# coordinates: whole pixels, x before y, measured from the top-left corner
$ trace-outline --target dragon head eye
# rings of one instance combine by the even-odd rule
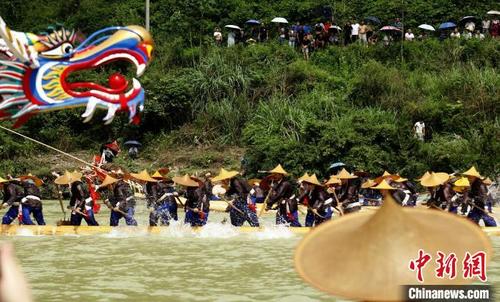
[[[58,56],[62,56],[68,54],[72,52],[74,48],[72,44],[68,42],[66,42],[50,50],[44,52],[40,55],[51,57]]]

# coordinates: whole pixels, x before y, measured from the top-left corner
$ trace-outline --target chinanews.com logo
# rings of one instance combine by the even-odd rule
[[[423,285],[424,281],[423,269],[432,264],[432,255],[420,249],[416,258],[409,261],[408,268],[415,272],[418,285],[410,285],[404,286],[404,290],[406,301],[494,301],[492,294],[493,291],[489,285]],[[437,279],[445,279],[454,280],[460,274],[463,279],[468,279],[472,282],[487,282],[486,257],[486,253],[482,251],[477,252],[473,254],[466,252],[461,259],[454,253],[446,254],[442,252],[438,251],[434,262],[435,266],[434,272]]]

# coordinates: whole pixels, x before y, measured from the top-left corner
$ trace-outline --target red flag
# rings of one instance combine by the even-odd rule
[[[95,214],[99,213],[101,205],[96,201],[101,198],[100,195],[95,189],[94,183],[90,177],[86,177],[87,185],[88,183],[89,193],[91,198],[93,202],[93,210]]]

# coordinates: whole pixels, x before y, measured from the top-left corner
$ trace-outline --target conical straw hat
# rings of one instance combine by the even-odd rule
[[[140,181],[151,182],[157,182],[157,180],[151,177],[147,171],[148,170],[144,170],[139,173],[130,173],[131,176],[135,179]]]
[[[102,188],[117,182],[119,180],[109,175],[106,175],[103,181],[103,182],[98,186]]]
[[[329,179],[325,184],[327,186],[337,184],[341,184],[341,180],[336,177],[337,176],[332,175]]]
[[[409,262],[418,258],[419,249],[431,255],[432,259],[423,269],[422,273],[424,278],[423,285],[436,284],[458,285],[473,282],[473,279],[465,279],[459,272],[454,280],[436,277],[434,265],[438,250],[446,255],[453,253],[462,257],[467,252],[471,254],[481,251],[486,252],[487,264],[492,258],[492,246],[487,236],[477,225],[466,219],[441,211],[433,211],[426,209],[401,207],[388,195],[380,209],[370,213],[355,213],[322,224],[305,236],[296,249],[294,258],[296,270],[303,279],[313,286],[330,294],[360,301],[404,301],[402,285],[413,284],[420,284],[417,280],[417,272],[409,269]]]
[[[421,185],[425,187],[435,187],[441,185],[446,182],[449,178],[449,174],[440,172],[436,173],[432,172],[429,176],[421,179]]]
[[[74,171],[74,172],[65,171],[65,173],[54,180],[54,183],[58,185],[69,185],[76,181],[77,181],[81,180],[82,174],[78,172]]]
[[[401,177],[399,178],[394,180],[395,182],[402,183],[408,181],[408,179],[403,177]]]
[[[354,179],[358,177],[350,173],[344,168],[335,176],[339,179]]]
[[[368,179],[368,180],[364,182],[361,186],[361,188],[366,189],[370,188],[377,185],[377,184],[374,180]]]
[[[221,167],[219,174],[211,179],[214,182],[222,181],[223,180],[230,179],[234,177],[240,173],[237,171],[228,171],[222,168]]]
[[[493,183],[491,179],[488,177],[487,178],[483,180],[483,183],[488,186],[492,184]]]
[[[469,178],[463,177],[461,177],[461,178],[456,181],[455,181],[454,185],[458,187],[470,187],[470,183],[468,179]]]
[[[281,165],[282,164],[278,164],[275,168],[269,171],[268,172],[268,173],[275,174],[281,174],[287,176],[285,175],[289,175],[288,174]]]
[[[322,185],[318,180],[316,174],[314,174],[303,180],[303,182],[304,182],[318,186],[322,186]]]
[[[39,178],[36,176],[29,173],[29,174],[18,177],[23,181],[29,179],[33,180],[36,186],[40,187],[43,183],[43,181]]]
[[[420,181],[425,178],[429,176],[430,176],[430,172],[428,171],[427,171],[419,178],[415,180]]]
[[[9,181],[8,180],[1,177],[0,178],[0,183],[4,183]]]
[[[301,182],[310,177],[310,176],[306,171],[302,176],[297,179],[297,182]]]
[[[199,185],[197,181],[192,180],[188,173],[181,177],[173,177],[173,179],[172,179],[176,184],[188,187],[198,187]]]
[[[247,182],[250,186],[259,185],[261,184],[259,183],[263,180],[255,178],[253,179],[248,180],[248,182]]]
[[[479,178],[483,178],[481,176],[474,166],[473,165],[470,169],[463,173],[462,174],[466,176],[470,176]]]
[[[382,176],[383,177],[393,176],[392,175],[392,174],[385,170]]]
[[[372,187],[372,189],[381,190],[395,190],[397,189],[388,184],[386,180],[384,179],[376,186]]]

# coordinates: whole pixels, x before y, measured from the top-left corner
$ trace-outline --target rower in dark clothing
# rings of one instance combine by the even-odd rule
[[[496,227],[497,225],[495,219],[488,214],[485,209],[485,204],[487,200],[487,195],[488,191],[481,179],[482,178],[478,171],[473,167],[467,171],[462,174],[467,177],[470,183],[470,189],[468,194],[466,197],[467,203],[471,205],[472,208],[469,213],[467,217],[478,225],[481,219],[482,219],[486,227]]]
[[[152,196],[156,196],[152,200],[152,206],[154,209],[150,214],[150,226],[156,226],[159,219],[161,225],[169,225],[171,220],[178,221],[178,216],[177,212],[178,206],[176,200],[178,194],[173,186],[172,187],[173,182],[169,183],[167,179],[161,178],[157,177],[152,177],[158,180],[158,182],[153,184],[152,188],[149,189]],[[147,186],[152,184],[153,183],[148,183]]]
[[[147,207],[150,211],[149,220],[149,226],[158,226],[158,220],[161,220],[161,225],[168,225],[170,220],[170,216],[168,206],[165,200],[167,196],[163,196],[162,189],[162,184],[159,183],[162,178],[158,171],[160,179],[151,177],[147,171],[148,170],[144,170],[139,173],[131,173],[130,175],[134,180],[139,182],[144,185],[144,191],[146,199]]]
[[[445,209],[448,205],[454,193],[451,186],[447,183],[449,179],[449,174],[439,172],[437,173],[432,172],[428,175],[421,178],[421,185],[428,188],[430,196],[429,200],[426,203],[429,208],[434,209]]]
[[[204,190],[200,184],[192,178],[187,174],[182,177],[174,177],[173,180],[175,184],[182,186],[186,188],[185,192],[182,193],[186,199],[184,206],[185,214],[185,219],[184,223],[193,226],[191,227],[201,226],[205,225],[208,219],[209,203],[208,196],[204,194]]]
[[[343,209],[343,213],[347,214],[359,211],[361,210],[361,203],[359,202],[358,195],[361,184],[357,176],[353,175],[343,168],[336,177],[341,180],[341,191],[339,199]]]
[[[16,218],[20,218],[20,224],[22,221],[22,210],[20,202],[23,195],[23,191],[21,187],[8,180],[2,179],[0,176],[0,183],[3,187],[3,199],[2,208],[10,207],[8,211],[5,214],[2,219],[2,224],[11,224]]]
[[[228,187],[225,195],[227,199],[229,199],[226,211],[229,212],[231,224],[234,226],[242,226],[246,220],[251,227],[259,227],[259,222],[256,213],[250,210],[249,204],[252,204],[249,194],[251,188],[246,180],[239,178],[234,178],[240,173],[236,171],[228,171],[224,169],[221,169],[220,173],[211,180],[214,182],[221,182],[223,187]]]
[[[276,224],[289,224],[292,226],[301,226],[299,221],[292,214],[298,211],[298,207],[296,198],[291,198],[293,193],[293,189],[289,181],[288,181],[283,178],[289,174],[279,165],[269,172],[272,182],[270,186],[269,200],[266,206],[266,210],[270,210],[274,204],[277,204]]]
[[[113,207],[120,211],[111,211],[110,222],[110,226],[118,226],[120,218],[125,218],[126,225],[137,226],[137,222],[134,218],[135,210],[135,200],[129,185],[123,179],[119,179],[117,183],[114,186],[113,193],[113,197],[110,201]]]
[[[331,208],[333,199],[329,197],[327,193],[319,182],[315,174],[303,180],[304,190],[303,195],[299,197],[299,200],[303,200],[304,197],[307,197],[309,206],[308,207],[314,218],[313,224],[317,226],[327,220],[330,220],[332,216],[332,208]],[[306,217],[306,226],[311,227],[309,226],[314,226],[308,222]]]
[[[416,205],[417,195],[416,187],[410,182],[405,178],[401,177],[401,178],[394,180],[388,179],[390,185],[397,189],[391,194],[396,202],[401,205],[407,207],[407,206],[411,207]]]
[[[85,190],[83,183],[79,180],[77,180],[73,182],[72,181],[70,190],[71,196],[69,205],[72,210],[71,215],[71,224],[77,226],[81,225],[82,218],[86,221],[87,225],[92,226],[97,226],[99,225],[95,219],[93,209],[93,202],[87,190]]]
[[[45,225],[45,221],[44,221],[42,204],[41,199],[41,193],[39,188],[43,183],[43,181],[37,177],[30,174],[20,177],[23,190],[23,198],[21,199],[22,207],[22,216],[23,224],[30,225],[34,225],[34,224],[30,216],[32,213],[38,225]]]

